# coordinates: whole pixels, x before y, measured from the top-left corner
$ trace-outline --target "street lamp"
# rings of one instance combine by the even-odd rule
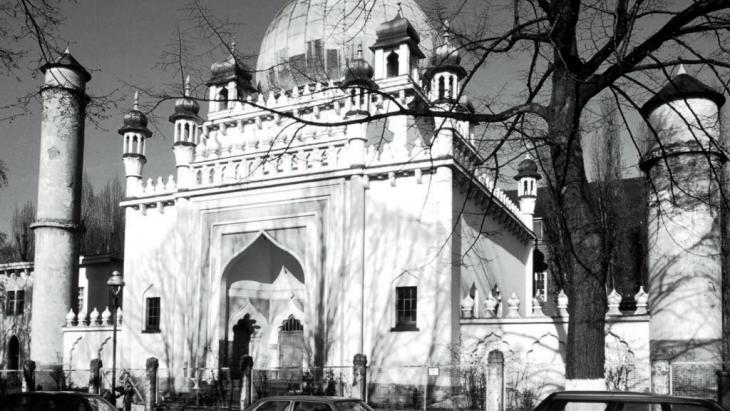
[[[125,284],[121,274],[115,270],[109,278],[106,284],[111,290],[113,294],[113,308],[112,315],[113,329],[112,374],[112,394],[116,399],[116,356],[117,334],[117,321],[118,301],[118,297],[122,290]]]

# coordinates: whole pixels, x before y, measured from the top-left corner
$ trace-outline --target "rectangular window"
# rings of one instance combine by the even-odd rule
[[[417,312],[417,287],[396,287],[396,330],[416,330]]]
[[[151,297],[146,299],[146,311],[145,332],[160,332],[160,315],[161,311],[160,304],[160,297]]]
[[[17,291],[16,292],[16,299],[15,314],[19,315],[23,315],[24,309],[25,291],[23,290],[19,290]]]
[[[5,308],[5,314],[8,315],[14,315],[16,294],[15,291],[7,291],[6,293]]]

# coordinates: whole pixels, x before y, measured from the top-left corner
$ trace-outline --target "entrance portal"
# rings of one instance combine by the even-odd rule
[[[251,319],[250,314],[245,314],[243,318],[239,320],[233,328],[233,341],[231,349],[231,373],[233,378],[240,378],[240,361],[242,356],[250,354],[249,350],[251,339],[251,337],[255,331],[255,326],[256,320]]]

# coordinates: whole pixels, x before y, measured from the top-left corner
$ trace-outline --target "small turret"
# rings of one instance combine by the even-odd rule
[[[390,78],[409,74],[418,84],[418,60],[426,57],[419,48],[420,36],[408,19],[404,18],[399,10],[395,18],[380,25],[376,31],[377,41],[369,48],[375,53],[375,62],[374,73],[375,79]]]
[[[209,112],[215,112],[231,108],[233,103],[257,91],[251,83],[253,77],[251,69],[236,56],[235,41],[231,42],[229,58],[224,61],[211,64],[211,78],[206,84],[209,88],[210,103],[209,106]]]
[[[534,214],[537,195],[537,181],[541,179],[541,176],[538,172],[538,166],[529,156],[518,164],[518,173],[514,178],[518,183],[518,195],[520,211],[524,214],[528,215],[528,225],[532,230],[532,217]]]
[[[430,67],[426,72],[424,77],[429,86],[431,101],[435,103],[455,103],[461,92],[461,80],[466,77],[467,73],[461,63],[461,57],[458,50],[451,42],[451,35],[448,21],[444,23],[443,44],[436,49],[431,61]]]
[[[138,92],[135,92],[133,109],[124,115],[124,122],[123,127],[118,130],[118,133],[123,136],[123,158],[127,183],[126,188],[126,196],[131,197],[138,194],[138,189],[141,185],[143,168],[146,163],[146,139],[151,137],[152,133],[147,127],[148,121],[146,116],[139,110],[138,99]]]
[[[190,163],[194,160],[195,148],[200,139],[198,125],[203,121],[198,115],[200,108],[198,102],[190,97],[190,76],[186,77],[183,97],[176,100],[174,112],[168,120],[174,124],[174,139],[173,148],[177,170],[177,177],[178,187],[183,188],[189,187],[190,182],[189,171]]]

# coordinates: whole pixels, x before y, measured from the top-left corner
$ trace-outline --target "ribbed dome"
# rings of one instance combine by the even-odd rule
[[[257,64],[256,81],[263,90],[283,88],[287,89],[317,81],[340,80],[346,73],[346,60],[353,57],[357,45],[362,44],[365,50],[363,59],[373,62],[373,53],[367,48],[376,43],[376,31],[382,23],[393,20],[398,12],[398,2],[402,4],[402,14],[421,35],[420,49],[429,55],[433,48],[433,34],[425,14],[415,0],[290,0],[274,18],[269,27],[262,42]]]
[[[198,102],[194,99],[190,98],[190,76],[187,76],[185,81],[184,96],[175,100],[175,105],[173,114],[169,117],[169,121],[173,122],[181,118],[185,118],[197,120],[200,107]]]

